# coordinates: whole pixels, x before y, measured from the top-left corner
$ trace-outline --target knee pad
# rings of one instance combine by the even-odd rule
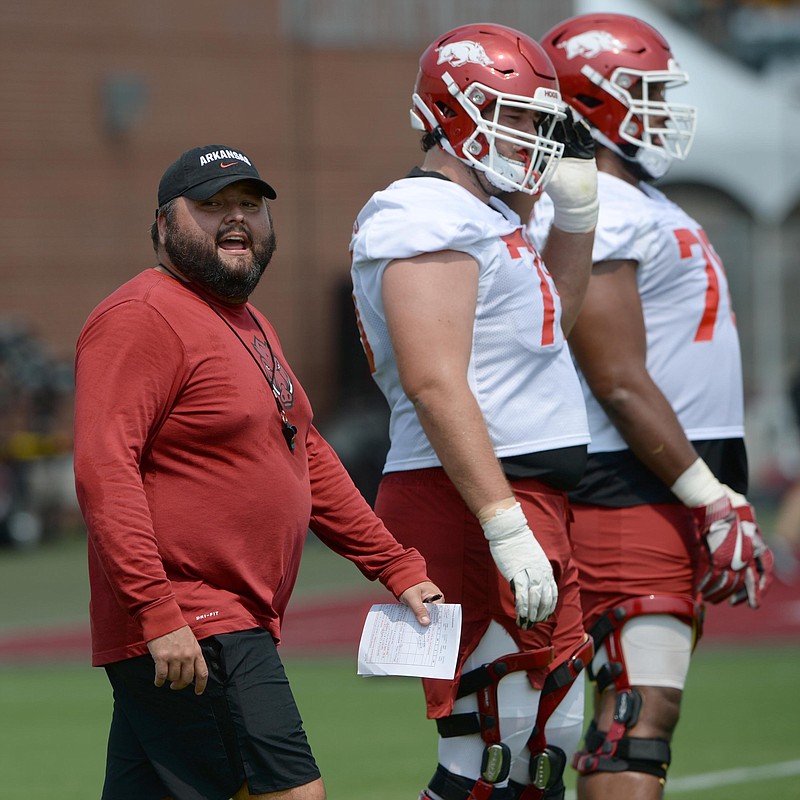
[[[510,778],[508,785],[513,791],[513,800],[563,800],[565,796],[564,773],[568,760],[567,755],[561,749],[556,746],[547,745],[544,749],[531,756],[529,764],[529,782],[523,783]]]
[[[512,790],[514,800],[564,800],[566,790],[563,780],[564,771],[568,760],[566,755],[560,748],[548,745],[544,750],[531,758],[530,765],[530,783],[523,784],[513,780],[509,780],[509,786]]]
[[[702,628],[702,607],[687,599],[652,595],[629,599],[598,617],[590,632],[595,644],[596,655],[589,669],[589,675],[601,692],[613,683],[618,691],[637,685],[665,686],[682,690],[688,670],[689,658]]]
[[[598,731],[593,723],[587,732],[586,739],[586,751],[577,754],[573,764],[581,775],[588,775],[597,772],[638,772],[652,775],[665,782],[671,759],[671,751],[669,743],[665,739],[629,737],[625,736],[614,742],[608,739],[606,732]]]
[[[485,771],[481,761],[486,757],[486,743],[481,736],[477,713],[478,706],[476,698],[474,694],[457,699],[454,705],[452,717],[437,721],[440,737],[438,748],[439,763],[449,770],[475,779]],[[531,687],[525,672],[519,671],[506,676],[498,683],[498,723],[502,743],[508,747],[513,758],[527,753],[526,745],[535,723],[535,715],[540,693]],[[464,719],[464,728],[459,728],[456,724],[459,719]],[[529,715],[522,712],[525,708],[530,709]]]
[[[511,771],[511,780],[509,784],[515,786],[519,800],[558,800],[564,794],[563,776],[565,768],[579,747],[583,729],[584,715],[584,683],[582,679],[574,683],[562,701],[548,719],[545,728],[544,742],[538,741],[529,755],[529,759],[526,765],[521,757],[515,761]],[[533,792],[525,793],[521,791],[529,785],[538,789],[538,793]]]
[[[598,675],[607,670],[610,662],[621,662],[630,685],[668,687],[683,690],[688,672],[692,648],[692,628],[683,621],[669,615],[642,615],[622,623],[620,639],[620,652],[614,652],[611,658],[606,644],[600,645],[591,665],[592,674]]]
[[[476,779],[486,771],[481,761],[486,758],[487,744],[500,742],[508,748],[513,758],[525,752],[528,739],[535,723],[540,693],[531,687],[524,669],[547,665],[551,652],[537,651],[522,655],[511,636],[497,622],[492,622],[476,648],[465,661],[458,693],[451,716],[436,720],[439,733],[439,763],[446,772]],[[490,718],[481,712],[478,696],[485,689],[495,696]],[[508,669],[492,669],[490,676],[486,667],[494,668],[501,661],[508,664]],[[494,736],[486,738],[487,726],[493,729]],[[529,658],[543,662],[528,665]]]
[[[434,800],[469,800],[475,787],[475,780],[458,775],[448,771],[440,764],[429,782],[427,791],[423,793],[422,797],[428,797]],[[515,800],[513,789],[509,787],[498,788],[494,787],[491,791],[490,800]]]
[[[560,800],[564,798],[565,788],[563,781],[564,771],[568,761],[566,753],[559,747],[548,744],[544,751],[533,756],[530,763],[530,772],[531,786],[540,791],[538,795],[531,793],[531,797],[540,797],[544,800]]]
[[[695,642],[694,635],[702,620],[697,607],[687,599],[651,596],[626,601],[600,617],[591,632],[598,650],[598,656],[590,666],[589,673],[601,692],[613,684],[616,693],[614,716],[608,731],[598,731],[592,722],[585,738],[586,749],[574,755],[573,766],[582,776],[597,772],[639,772],[652,775],[665,782],[671,756],[669,743],[665,739],[629,737],[626,732],[636,724],[641,708],[641,695],[634,686],[664,686],[682,690],[688,670],[689,659]]]
[[[545,726],[545,739],[547,743],[565,752],[568,761],[579,748],[584,726],[585,684],[583,676],[579,676],[573,683],[569,690],[548,719]]]
[[[575,680],[592,656],[594,643],[588,637],[570,657],[549,673],[542,692],[531,688],[526,670],[548,666],[552,658],[552,647],[523,652],[517,651],[499,655],[487,664],[485,659],[508,646],[509,635],[499,626],[490,626],[479,645],[466,661],[451,716],[437,720],[440,763],[427,791],[434,800],[544,800],[559,800],[564,797],[563,772],[568,759],[562,748],[547,745],[544,733],[552,717],[553,730],[562,733],[575,727],[574,737],[577,743],[582,725],[583,707],[583,685]],[[475,776],[478,746],[482,746],[480,776]],[[568,696],[559,715],[553,714]]]
[[[514,786],[518,800],[561,800],[564,796],[563,772],[578,745],[583,724],[585,685],[581,674],[584,668],[591,660],[594,649],[593,641],[588,638],[576,647],[570,656],[550,673],[544,684],[535,727],[528,742],[528,754],[527,764],[523,758],[516,759],[512,766],[509,785]]]

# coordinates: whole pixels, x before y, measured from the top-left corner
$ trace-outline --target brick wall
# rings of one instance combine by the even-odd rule
[[[320,414],[339,399],[337,348],[342,283],[349,278],[348,239],[354,216],[370,194],[417,163],[421,153],[407,117],[419,53],[431,38],[431,25],[447,27],[469,20],[438,17],[475,14],[474,4],[448,0],[433,19],[425,3],[417,9],[420,41],[413,42],[413,25],[406,20],[403,40],[387,46],[367,37],[363,47],[335,46],[327,38],[303,34],[301,10],[320,14],[321,5],[295,0],[252,0],[226,7],[206,0],[72,0],[5,0],[0,8],[0,175],[0,315],[17,315],[60,356],[71,357],[80,326],[96,303],[125,280],[153,263],[148,231],[153,217],[157,183],[165,167],[184,150],[203,143],[223,143],[248,153],[280,194],[272,207],[279,244],[274,260],[253,298],[278,327],[286,351]],[[549,14],[548,23],[566,11],[562,4],[545,3],[546,11],[533,10],[529,3],[497,4],[507,14]],[[405,2],[369,5],[374,15],[405,14],[417,6]],[[325,3],[328,23],[355,5]]]
[[[372,191],[409,168],[419,156],[415,136],[408,126],[408,98],[416,69],[417,52],[367,54],[315,51],[293,44],[281,36],[278,2],[253,2],[224,7],[204,0],[122,3],[83,0],[65,5],[55,0],[6,0],[0,10],[0,108],[0,241],[0,315],[17,317],[42,337],[57,355],[71,357],[80,326],[95,304],[122,282],[153,263],[148,232],[153,216],[157,183],[165,167],[184,149],[203,143],[219,142],[248,152],[280,195],[272,205],[280,247],[253,301],[273,319],[292,362],[320,411],[330,405],[336,393],[334,296],[340,283],[348,278],[348,238],[354,215]],[[128,127],[120,132],[108,127],[109,85],[135,96]]]

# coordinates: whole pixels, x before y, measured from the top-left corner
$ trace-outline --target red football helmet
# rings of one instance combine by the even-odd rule
[[[454,29],[437,39],[423,53],[412,99],[411,119],[413,128],[433,133],[442,149],[485,174],[492,185],[504,191],[538,192],[554,172],[563,151],[563,145],[551,138],[557,121],[565,116],[554,68],[541,46],[525,34],[497,24],[471,24]],[[500,112],[505,108],[532,110],[539,114],[537,133],[524,132],[500,123]],[[503,156],[497,150],[497,141],[509,142],[526,153],[520,161]]]
[[[688,83],[688,76],[679,67],[665,39],[650,25],[634,17],[610,13],[596,13],[578,16],[557,25],[542,38],[542,45],[555,66],[564,100],[591,125],[596,139],[642,169],[647,177],[655,179],[664,175],[673,159],[684,159],[689,151],[695,134],[696,112],[694,107],[665,102],[664,91]]]

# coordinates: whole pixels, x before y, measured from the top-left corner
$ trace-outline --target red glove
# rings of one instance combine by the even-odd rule
[[[718,603],[727,598],[746,590],[747,567],[754,562],[754,546],[753,539],[745,534],[740,519],[732,505],[727,495],[707,505],[691,509],[704,542],[706,557],[698,587],[704,599],[711,603]]]
[[[730,605],[738,605],[746,600],[751,608],[756,609],[760,606],[762,599],[772,582],[774,561],[773,554],[764,541],[755,517],[755,512],[750,503],[734,508],[739,519],[744,535],[751,540],[753,548],[753,557],[745,570],[745,576],[744,587],[730,597]]]

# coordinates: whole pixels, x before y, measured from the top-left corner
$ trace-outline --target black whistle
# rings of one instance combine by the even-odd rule
[[[289,424],[284,424],[282,431],[288,447],[291,451],[295,451],[297,430],[296,426]]]

